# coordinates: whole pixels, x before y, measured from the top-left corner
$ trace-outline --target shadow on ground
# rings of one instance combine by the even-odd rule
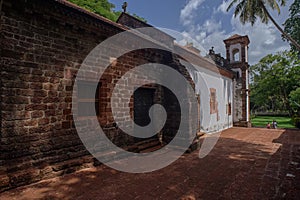
[[[133,174],[118,172],[105,166],[84,170],[79,172],[48,180],[32,185],[8,191],[0,194],[0,199],[16,199],[20,200],[43,199],[119,199],[194,199],[297,199],[300,194],[300,132],[296,130],[281,130],[255,129],[232,128],[223,132],[215,148],[211,151],[209,155],[202,159],[198,158],[198,151],[184,155],[178,160],[166,168],[151,173],[137,174]]]

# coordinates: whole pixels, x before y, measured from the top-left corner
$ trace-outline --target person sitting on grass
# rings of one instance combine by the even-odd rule
[[[271,126],[269,122],[267,124],[267,128],[270,129],[270,125]]]

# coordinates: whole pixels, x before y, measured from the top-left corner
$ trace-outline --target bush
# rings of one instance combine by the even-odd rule
[[[300,117],[294,117],[293,120],[294,125],[298,128],[300,128]]]

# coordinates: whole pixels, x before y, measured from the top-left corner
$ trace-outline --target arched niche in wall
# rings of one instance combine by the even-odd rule
[[[240,58],[240,50],[236,48],[235,50],[234,48],[232,52],[233,56],[233,62],[240,62],[241,61]]]
[[[241,62],[241,44],[233,44],[235,45],[231,45],[230,48],[230,60],[231,64],[233,62]]]

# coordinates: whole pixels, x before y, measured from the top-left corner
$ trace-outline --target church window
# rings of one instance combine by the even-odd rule
[[[228,103],[227,108],[227,114],[230,115],[231,115],[231,111],[232,107],[231,109],[231,103]]]
[[[218,113],[217,112],[217,102],[216,93],[216,89],[214,88],[210,88],[210,114]]]

